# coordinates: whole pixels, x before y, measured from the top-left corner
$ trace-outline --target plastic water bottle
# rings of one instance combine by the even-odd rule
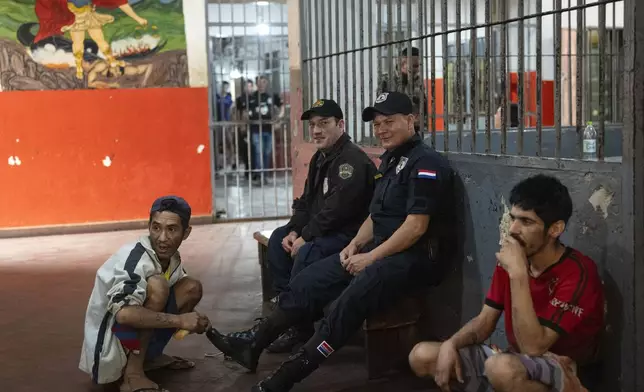
[[[583,136],[583,159],[588,160],[593,160],[597,158],[597,133],[591,122],[589,121],[584,131]]]

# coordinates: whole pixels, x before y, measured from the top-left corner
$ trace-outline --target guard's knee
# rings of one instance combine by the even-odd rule
[[[163,275],[155,275],[147,278],[147,289],[145,306],[151,310],[160,311],[165,307],[169,296],[169,284]]]
[[[285,227],[279,227],[273,231],[268,241],[268,250],[279,250],[283,251],[282,244],[283,239],[290,233]]]
[[[518,357],[510,354],[496,354],[486,359],[484,365],[486,377],[495,388],[497,390],[505,391],[513,385],[516,380],[525,379],[526,375],[525,371]]]
[[[411,351],[408,358],[410,367],[415,374],[419,377],[427,377],[433,374],[440,347],[440,343],[422,342],[415,345]]]

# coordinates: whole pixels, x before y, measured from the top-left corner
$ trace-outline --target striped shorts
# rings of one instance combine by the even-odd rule
[[[163,329],[154,329],[152,336],[147,348],[146,359],[154,359],[160,356],[171,339],[173,335],[177,330],[174,328],[167,328]],[[119,340],[123,348],[127,352],[140,350],[140,343],[138,330],[132,327],[123,325],[115,322],[111,330]],[[170,286],[170,291],[164,312],[170,314],[179,314],[174,288]]]
[[[459,385],[460,390],[464,392],[495,392],[485,375],[485,369],[484,365],[487,358],[496,354],[498,352],[486,345],[472,345],[459,350],[464,380],[464,384]],[[508,352],[505,354],[516,355],[525,367],[530,380],[537,381],[549,387],[550,392],[562,392],[564,384],[564,372],[561,366],[556,360],[546,357],[532,357],[522,354]]]

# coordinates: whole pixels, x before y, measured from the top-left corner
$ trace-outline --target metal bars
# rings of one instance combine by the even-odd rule
[[[282,2],[258,2],[239,4],[215,0],[211,0],[206,9],[208,20],[208,48],[211,113],[210,129],[212,136],[212,158],[213,212],[217,219],[275,218],[291,215],[292,189],[290,159],[290,134],[287,121],[289,108],[288,101],[289,82],[286,7]],[[302,42],[303,52],[307,56],[316,54],[320,47],[325,47],[326,42],[312,39]],[[313,82],[320,88],[320,79],[308,78],[303,96],[314,95]],[[316,15],[315,8],[307,6],[302,15]],[[308,63],[304,66],[311,68],[318,65]],[[328,47],[325,53],[332,52]]]
[[[309,54],[303,63],[311,63],[326,58],[334,58],[337,65],[331,66],[338,89],[344,88],[344,94],[338,94],[339,102],[351,118],[346,127],[355,140],[371,145],[375,138],[369,126],[360,123],[360,113],[384,86],[418,97],[422,107],[418,114],[422,133],[428,136],[428,144],[443,151],[491,154],[520,155],[580,159],[583,133],[586,121],[593,121],[598,131],[599,157],[621,155],[619,143],[611,142],[612,138],[619,137],[621,102],[608,98],[620,90],[615,71],[622,62],[623,42],[616,38],[621,36],[619,16],[607,14],[607,6],[613,8],[615,0],[601,0],[587,4],[582,0],[554,0],[549,4],[544,2],[488,0],[478,2],[473,0],[355,0],[339,18],[353,18],[353,24],[344,22],[347,30],[314,32],[329,41],[345,41],[344,46],[336,45],[330,53]],[[416,60],[421,81],[415,87],[406,73],[414,66]],[[339,0],[320,0],[326,10],[336,8]],[[585,26],[586,15],[593,15],[596,26]],[[318,0],[301,0],[306,3],[317,4]],[[312,79],[321,80],[313,71]],[[419,53],[417,61],[411,52]],[[599,43],[591,45],[591,37]],[[364,56],[374,51],[378,54]]]

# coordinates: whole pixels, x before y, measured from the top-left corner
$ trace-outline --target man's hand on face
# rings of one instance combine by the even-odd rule
[[[507,271],[510,277],[517,276],[528,272],[528,261],[524,250],[520,243],[516,239],[509,235],[508,235],[505,240],[500,252],[496,253],[496,257],[501,267],[506,271]]]
[[[292,252],[292,248],[293,244],[297,239],[298,238],[298,234],[296,232],[292,231],[287,236],[283,238],[282,243],[283,248],[286,252],[290,254]]]
[[[306,242],[302,237],[298,237],[292,244],[291,257],[295,258],[300,249]]]

